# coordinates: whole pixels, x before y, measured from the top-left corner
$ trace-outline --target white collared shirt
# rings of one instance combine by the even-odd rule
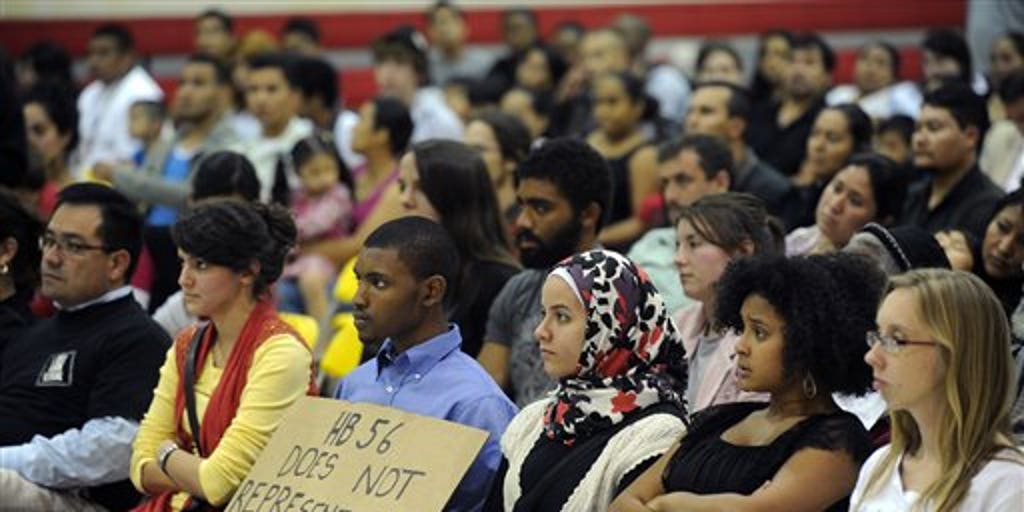
[[[115,289],[109,291],[97,298],[69,307],[64,307],[54,300],[54,304],[57,309],[67,312],[71,312],[78,311],[97,304],[109,303],[122,298],[132,293],[132,287],[129,285],[124,285]]]

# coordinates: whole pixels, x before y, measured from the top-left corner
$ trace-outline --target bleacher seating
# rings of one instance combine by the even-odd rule
[[[795,31],[808,30],[838,32],[894,31],[944,26],[963,26],[966,9],[966,0],[831,0],[827,2],[812,0],[746,0],[727,4],[711,1],[702,3],[536,7],[542,34],[548,34],[561,22],[575,20],[589,27],[605,25],[627,10],[648,19],[655,38],[696,38],[753,35],[779,26]],[[426,22],[421,11],[404,8],[375,11],[343,12],[341,7],[334,11],[312,15],[321,26],[323,46],[331,50],[365,50],[375,37],[400,24],[409,24],[422,28]],[[36,40],[50,39],[63,45],[76,57],[83,57],[90,34],[103,19],[58,20],[0,20],[0,43],[16,56]],[[193,49],[193,17],[173,17],[122,19],[137,33],[139,53],[151,58],[189,54]],[[471,43],[496,44],[500,42],[500,7],[466,9]],[[376,92],[370,68],[354,67],[338,70],[346,100],[351,105],[356,105]],[[235,15],[237,33],[259,28],[278,34],[288,16],[278,14],[257,15]],[[901,49],[904,79],[914,80],[920,77],[920,49],[906,47]],[[856,48],[836,48],[839,58],[835,78],[837,83],[850,81]],[[168,95],[174,95],[176,77],[159,76],[158,81]]]

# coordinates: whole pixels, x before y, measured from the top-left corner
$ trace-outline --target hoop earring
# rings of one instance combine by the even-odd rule
[[[804,396],[808,399],[812,399],[816,397],[818,391],[817,388],[816,383],[813,377],[810,373],[807,373],[802,382]]]

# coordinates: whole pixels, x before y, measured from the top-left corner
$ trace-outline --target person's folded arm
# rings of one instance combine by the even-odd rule
[[[161,176],[151,175],[131,166],[116,166],[113,170],[111,176],[115,188],[136,201],[176,208],[183,208],[190,192],[190,185],[188,181],[172,182],[165,179]]]
[[[130,479],[139,491],[152,494],[172,490],[177,490],[177,486],[164,475],[157,466],[156,456],[158,448],[163,442],[175,439],[177,434],[177,419],[174,413],[174,406],[179,380],[177,362],[175,358],[175,348],[173,344],[167,351],[164,362],[159,371],[159,380],[148,409],[144,416],[133,443],[130,466]]]
[[[858,469],[851,456],[845,451],[832,451],[815,448],[805,448],[790,457],[770,481],[750,495],[730,493],[700,495],[686,492],[669,493],[655,498],[647,503],[648,508],[657,512],[681,511],[694,512],[766,512],[782,510],[795,512],[823,510],[850,494],[856,481]]]
[[[665,493],[662,483],[662,476],[666,468],[679,446],[678,441],[652,465],[638,477],[612,502],[609,512],[650,512],[654,510],[648,506],[648,502]]]
[[[0,467],[16,471],[29,481],[48,488],[65,489],[95,486],[118,481],[127,478],[132,441],[138,429],[136,422],[121,417],[105,417],[89,420],[79,429],[71,429],[51,437],[36,436],[28,443],[0,448]]]

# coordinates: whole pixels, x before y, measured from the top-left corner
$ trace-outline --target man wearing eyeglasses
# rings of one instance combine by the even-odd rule
[[[79,184],[66,187],[59,196],[57,207],[39,242],[42,251],[41,292],[59,308],[55,317],[40,321],[2,348],[0,364],[0,510],[119,510],[131,508],[140,498],[127,481],[131,444],[142,416],[148,407],[170,339],[133,299],[128,281],[135,267],[141,245],[142,222],[134,205],[117,191],[97,184]]]

